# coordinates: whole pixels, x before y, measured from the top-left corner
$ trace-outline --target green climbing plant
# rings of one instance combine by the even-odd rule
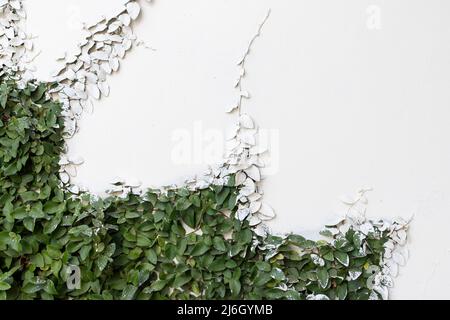
[[[110,196],[103,199],[85,192],[75,196],[64,187],[59,178],[59,159],[64,150],[63,121],[60,102],[53,100],[48,92],[54,84],[30,82],[21,88],[13,75],[0,75],[0,299],[304,299],[308,298],[347,299],[366,299],[378,294],[373,287],[381,265],[387,233],[378,229],[366,235],[351,228],[344,233],[323,233],[329,240],[311,241],[299,235],[258,237],[247,220],[241,221],[235,218],[239,188],[235,186],[234,176],[229,176],[227,184],[194,191],[183,188],[168,190],[147,190],[142,196],[130,193],[125,197]],[[69,266],[77,266],[80,271],[80,286],[71,290],[67,283]]]

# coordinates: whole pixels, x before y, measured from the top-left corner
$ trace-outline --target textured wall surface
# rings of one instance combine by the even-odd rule
[[[79,169],[77,181],[96,192],[103,191],[114,176],[140,179],[146,186],[168,184],[202,171],[211,163],[219,160],[221,135],[235,118],[223,112],[235,99],[233,84],[238,74],[236,64],[268,9],[272,9],[271,16],[254,46],[248,62],[245,86],[252,98],[244,103],[244,110],[253,116],[262,129],[261,143],[269,145],[271,156],[264,187],[267,202],[277,210],[278,218],[270,224],[274,231],[301,232],[312,236],[337,210],[340,196],[353,193],[362,187],[371,186],[374,190],[369,196],[368,215],[376,217],[414,217],[410,232],[410,259],[397,278],[392,298],[450,298],[450,282],[446,271],[450,269],[450,134],[450,22],[450,2],[443,0],[393,0],[389,1],[333,0],[155,0],[150,4],[144,4],[144,12],[136,27],[136,35],[144,42],[127,56],[118,74],[111,77],[111,97],[95,103],[93,115],[86,114],[81,122],[81,130],[70,142],[70,151],[84,157],[86,163]],[[37,75],[45,80],[54,68],[56,57],[65,50],[70,52],[81,38],[80,22],[93,20],[112,11],[122,0],[27,0],[28,30],[36,36],[35,44],[43,53],[36,59]]]

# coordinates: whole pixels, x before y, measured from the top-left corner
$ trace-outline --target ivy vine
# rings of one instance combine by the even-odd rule
[[[130,193],[125,197],[109,196],[103,199],[85,192],[75,196],[64,187],[59,178],[59,160],[64,148],[64,122],[61,113],[61,103],[54,101],[48,93],[55,84],[29,82],[24,86],[19,86],[14,76],[2,74],[0,80],[0,299],[358,299],[383,298],[383,289],[392,285],[390,279],[381,272],[385,244],[389,239],[388,231],[376,227],[366,235],[352,228],[338,233],[327,231],[323,233],[330,240],[310,241],[299,235],[259,237],[253,230],[248,221],[236,219],[238,188],[234,182],[234,175],[229,176],[225,185],[214,185],[198,190],[183,188],[167,190],[148,190],[142,195]],[[78,266],[81,272],[80,287],[71,291],[67,285],[69,266]]]

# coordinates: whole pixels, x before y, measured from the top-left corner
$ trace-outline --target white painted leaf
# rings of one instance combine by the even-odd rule
[[[239,104],[233,104],[226,109],[226,113],[231,113],[239,108]]]
[[[111,58],[109,62],[112,70],[114,71],[118,71],[120,64],[119,59],[115,58]]]
[[[396,277],[398,274],[398,264],[392,261],[392,260],[387,263],[387,266],[390,272],[390,274],[392,277]]]
[[[74,80],[76,76],[76,74],[73,70],[69,68],[66,72],[65,75],[66,78],[70,80]]]
[[[98,87],[102,95],[106,97],[109,96],[110,90],[110,88],[107,82],[99,82],[98,85]]]
[[[109,61],[107,62],[102,62],[100,65],[100,66],[103,70],[104,71],[108,74],[111,74],[112,72],[113,71],[111,66],[110,65]]]
[[[249,97],[250,99],[250,93],[247,91],[241,91],[240,94],[240,96],[248,99]]]
[[[91,59],[95,59],[98,60],[107,61],[109,60],[109,56],[106,52],[102,51],[95,51],[90,54]]]
[[[240,120],[240,125],[244,128],[249,129],[253,129],[254,127],[254,122],[252,118],[247,114],[242,114],[240,117],[239,122]]]
[[[119,29],[122,24],[122,22],[120,21],[115,21],[111,23],[108,27],[108,32],[111,33],[112,33]]]
[[[71,99],[73,99],[77,97],[78,96],[76,91],[72,88],[68,86],[66,86],[65,88],[64,86],[63,93],[65,94]]]
[[[268,204],[262,203],[261,207],[259,211],[259,215],[263,218],[265,218],[262,220],[266,220],[275,218],[276,215],[274,209],[270,206]]]
[[[254,193],[256,191],[256,187],[254,186],[246,186],[242,188],[240,193],[244,196],[247,196]]]
[[[70,181],[70,177],[66,172],[62,172],[58,175],[60,175],[60,178],[63,183],[66,184]]]
[[[389,248],[387,249],[393,250],[395,249],[395,245],[393,241],[391,240],[387,241],[384,245],[384,247]]]
[[[98,76],[95,74],[91,72],[87,72],[86,74],[86,78],[90,83],[94,83],[94,84],[98,82]]]
[[[90,96],[98,100],[100,97],[100,90],[96,84],[88,84],[87,87],[87,91]]]
[[[62,156],[59,161],[58,164],[62,166],[67,165],[70,163],[67,158],[68,157]]]
[[[378,294],[374,291],[372,291],[369,296],[368,300],[372,301],[376,301],[380,299],[379,298]]]
[[[132,41],[128,39],[125,39],[122,44],[125,51],[127,51],[131,48],[132,44]]]
[[[135,20],[139,15],[141,9],[139,4],[135,2],[129,2],[126,6],[127,11],[131,19]]]
[[[71,177],[75,177],[77,175],[77,171],[75,166],[70,164],[64,167],[64,169]]]
[[[78,186],[74,185],[73,185],[68,188],[69,192],[73,193],[74,194],[79,194],[80,190]]]
[[[350,223],[346,220],[343,224],[339,225],[338,228],[341,233],[346,234],[350,228],[351,227],[351,223]]]
[[[347,205],[354,205],[357,201],[358,203],[359,197],[347,195],[344,195],[340,197],[341,202],[342,202]]]
[[[235,138],[236,137],[239,130],[239,125],[233,125],[233,126],[227,129],[226,133],[226,137],[227,141]]]
[[[241,131],[238,136],[239,140],[244,143],[250,146],[252,146],[256,145],[256,141],[255,132],[251,130],[244,130],[246,131]]]
[[[346,218],[346,217],[338,215],[337,215],[335,216],[334,216],[326,222],[325,226],[335,226],[339,225],[344,222],[345,222]]]
[[[253,180],[257,182],[258,182],[261,180],[261,176],[260,169],[254,165],[252,165],[252,166],[245,170],[245,173]]]
[[[235,180],[235,186],[239,186],[243,184],[247,178],[246,174],[242,172],[238,172],[236,175]]]
[[[74,164],[75,165],[80,165],[84,163],[84,159],[82,157],[78,156],[74,157],[72,157],[69,159],[70,163]]]
[[[406,231],[402,229],[397,232],[397,240],[396,238],[397,242],[401,245],[404,245],[405,244],[407,239],[407,235]]]
[[[127,187],[131,187],[136,188],[141,186],[142,184],[142,182],[136,179],[130,179],[126,181],[125,186]]]
[[[250,205],[249,209],[251,214],[257,213],[260,209],[262,205],[262,203],[257,201],[255,202],[251,202]]]
[[[262,198],[262,195],[258,193],[254,193],[250,195],[249,194],[248,198],[250,202],[253,202],[258,200]]]
[[[390,249],[386,248],[384,254],[384,258],[388,259],[392,258],[392,251]]]
[[[408,247],[404,246],[398,248],[397,249],[401,255],[405,258],[405,262],[406,261],[409,259],[409,251]]]
[[[257,227],[253,230],[257,236],[263,237],[263,238],[267,236],[267,231],[266,227],[262,224],[257,225],[259,226],[255,226]]]
[[[253,227],[261,223],[262,221],[257,217],[253,215],[247,220],[249,220],[249,224],[252,228]]]
[[[127,14],[121,14],[118,18],[123,25],[128,26],[130,25],[131,19],[129,15]]]
[[[363,224],[359,227],[359,228],[361,232],[365,235],[369,235],[367,234],[374,232],[374,229],[372,224],[368,222],[367,222]]]
[[[381,295],[382,300],[388,300],[389,294],[388,288],[384,286],[376,286],[372,289],[377,292]]]
[[[394,285],[393,278],[387,275],[381,275],[380,279],[380,283],[384,286],[389,287],[387,288],[392,288]]]
[[[238,209],[237,213],[237,217],[240,221],[244,221],[250,213],[250,212],[249,208],[240,208],[242,209]]]
[[[77,56],[75,55],[70,55],[72,56],[68,56],[66,59],[66,63],[69,64],[73,63],[77,60]]]
[[[401,266],[404,266],[406,263],[406,261],[404,257],[400,253],[396,252],[394,252],[392,256],[394,261],[395,262]]]

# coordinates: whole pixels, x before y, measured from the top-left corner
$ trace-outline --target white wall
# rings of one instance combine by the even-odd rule
[[[87,162],[79,169],[77,181],[96,192],[104,190],[113,176],[141,179],[146,186],[167,184],[202,171],[212,159],[194,159],[182,165],[174,163],[173,152],[178,145],[173,136],[188,130],[195,141],[199,127],[206,136],[225,130],[234,119],[222,111],[236,99],[233,84],[238,71],[235,65],[268,8],[272,8],[272,15],[251,53],[245,85],[253,96],[245,105],[245,111],[254,116],[263,131],[271,132],[272,165],[265,182],[266,201],[278,211],[278,217],[271,225],[273,230],[301,232],[311,235],[334,215],[340,195],[351,194],[363,186],[371,186],[369,214],[376,217],[415,216],[410,233],[410,260],[396,281],[393,297],[400,299],[450,298],[450,279],[446,276],[450,266],[450,132],[450,2],[443,0],[302,0],[155,0],[150,5],[144,2],[144,12],[136,27],[137,36],[154,49],[137,48],[127,56],[118,74],[111,77],[111,96],[95,105],[94,113],[83,118],[80,132],[70,143],[70,151],[83,156]],[[43,51],[36,61],[39,77],[46,78],[52,69],[58,52],[73,47],[80,38],[79,22],[92,20],[115,8],[123,0],[28,0],[28,30],[37,35],[36,46]],[[381,26],[372,19],[379,8]]]

